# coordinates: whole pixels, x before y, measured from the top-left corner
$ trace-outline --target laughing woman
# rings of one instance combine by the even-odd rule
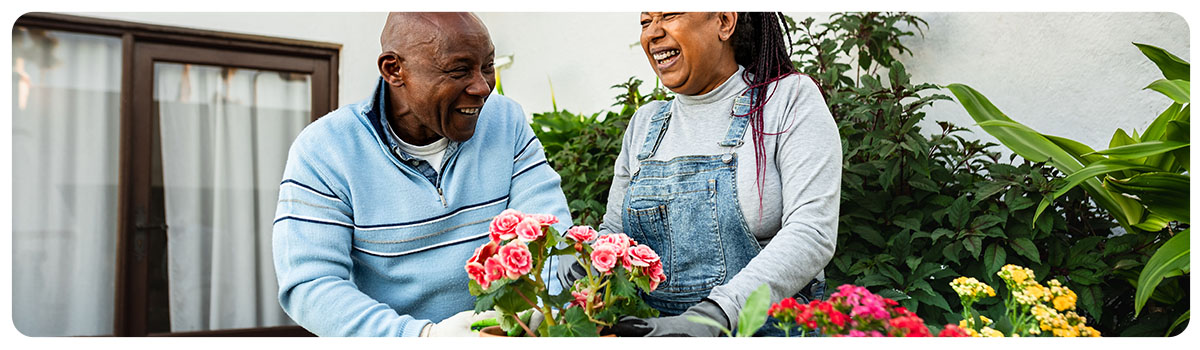
[[[650,12],[641,14],[641,46],[662,83],[678,95],[673,101],[650,103],[640,108],[630,121],[616,165],[601,233],[622,232],[659,252],[668,279],[644,299],[664,316],[650,319],[626,318],[612,329],[621,336],[718,336],[719,329],[685,320],[687,316],[705,316],[727,325],[737,325],[738,312],[750,293],[765,283],[770,287],[772,303],[787,297],[821,298],[824,291],[824,268],[834,254],[841,178],[841,144],[836,126],[816,84],[793,68],[781,26],[781,16],[774,13],[708,13]],[[774,335],[772,327],[764,327],[758,335]]]

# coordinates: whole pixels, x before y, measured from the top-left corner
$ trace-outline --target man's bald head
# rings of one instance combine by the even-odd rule
[[[469,13],[390,13],[380,38],[382,51],[377,62],[382,79],[386,84],[393,127],[403,141],[416,145],[424,145],[443,137],[462,142],[473,136],[475,124],[482,107],[495,85],[494,48],[486,28],[480,19]]]
[[[380,37],[381,48],[384,53],[390,51],[401,54],[411,51],[413,47],[423,45],[438,44],[440,38],[445,38],[451,31],[459,34],[488,36],[487,29],[479,18],[470,13],[392,12],[388,16]]]

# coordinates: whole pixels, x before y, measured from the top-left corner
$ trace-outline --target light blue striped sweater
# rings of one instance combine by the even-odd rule
[[[494,93],[483,106],[473,138],[447,149],[439,187],[387,149],[380,117],[384,92],[380,83],[370,99],[336,109],[305,128],[292,144],[282,180],[273,231],[273,250],[281,307],[300,325],[319,336],[416,336],[425,325],[473,308],[474,298],[468,292],[468,279],[463,266],[476,247],[486,242],[490,219],[508,207],[527,213],[549,213],[561,219],[556,228],[563,233],[572,223],[558,175],[551,168],[518,103]],[[557,294],[562,286],[552,282],[551,294]]]

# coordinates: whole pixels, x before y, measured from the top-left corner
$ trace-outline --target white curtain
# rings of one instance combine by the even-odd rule
[[[16,26],[13,30],[12,133],[12,321],[18,330],[27,336],[109,335],[113,330],[114,295],[116,255],[119,152],[119,101],[121,74],[121,43],[119,38],[32,29]]]
[[[310,119],[310,78],[306,75],[194,65],[155,63],[155,99],[160,117],[163,183],[168,237],[168,262],[170,319],[172,332],[294,325],[279,306],[271,250],[271,229],[281,176],[291,142]]]

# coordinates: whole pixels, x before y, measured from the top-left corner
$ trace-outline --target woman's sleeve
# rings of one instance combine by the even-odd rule
[[[792,94],[783,95],[791,97],[789,105],[784,108],[785,117],[781,118],[780,129],[788,128],[787,132],[778,137],[774,162],[779,172],[781,186],[782,206],[781,228],[766,247],[726,284],[715,288],[709,297],[720,305],[730,320],[730,324],[737,324],[737,316],[748,295],[764,283],[771,288],[771,302],[777,302],[796,293],[821,272],[833,256],[837,239],[837,227],[840,199],[840,184],[842,168],[842,146],[837,126],[817,86],[807,77],[800,76]]]

